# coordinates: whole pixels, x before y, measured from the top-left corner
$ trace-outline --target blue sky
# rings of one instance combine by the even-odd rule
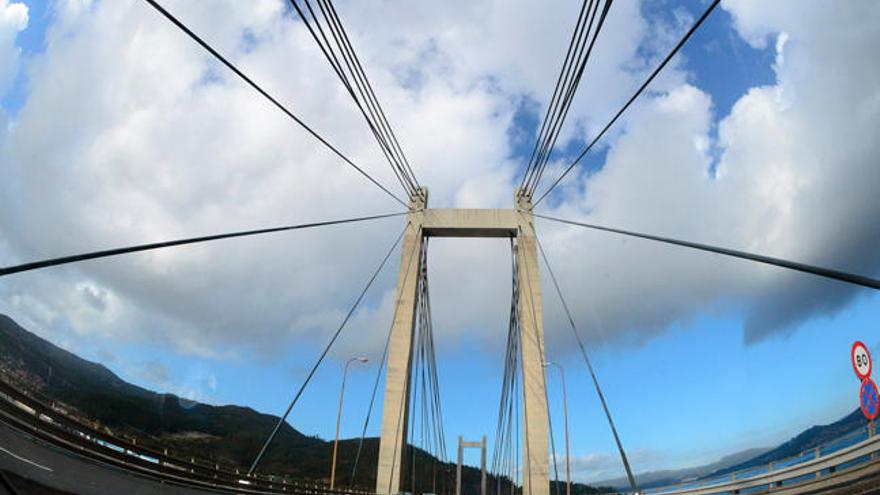
[[[578,321],[590,334],[593,361],[636,471],[698,465],[745,448],[771,446],[811,425],[833,421],[857,408],[857,386],[849,361],[850,344],[859,338],[879,353],[876,325],[880,298],[866,290],[844,294],[832,284],[814,284],[801,291],[804,274],[785,278],[752,299],[738,278],[713,280],[714,269],[750,274],[739,262],[696,253],[674,254],[680,259],[694,256],[693,272],[660,280],[662,289],[689,299],[690,281],[705,270],[714,294],[683,309],[678,307],[649,324],[623,318],[603,305],[586,309],[590,290],[619,290],[626,282],[598,286],[569,265],[592,254],[586,247],[577,257],[549,246],[548,253],[563,287],[584,289],[572,298],[579,318],[591,312],[597,319]],[[91,331],[105,324],[59,311],[42,321],[33,308],[18,301],[52,297],[9,285],[0,297],[13,318],[44,323],[33,330],[87,358],[103,363],[128,380],[151,389],[166,390],[215,404],[238,403],[269,413],[281,413],[325,342],[326,326],[333,327],[387,246],[389,233],[399,228],[392,219],[382,233],[361,241],[350,254],[346,271],[330,272],[320,282],[332,286],[332,304],[317,307],[311,316],[296,320],[306,328],[301,335],[276,325],[271,334],[255,328],[254,341],[278,334],[269,350],[248,343],[248,329],[239,327],[240,340],[228,340],[205,352],[192,350],[211,333],[208,329],[181,343],[174,340],[173,329],[200,325],[169,306],[199,306],[199,302],[153,300],[144,292],[120,289],[122,282],[111,283],[113,264],[126,271],[125,260],[115,260],[94,272],[63,271],[73,282],[58,287],[94,287],[147,312],[169,312],[150,320],[120,319],[132,323],[132,332]],[[485,310],[479,318],[442,318],[437,331],[454,335],[438,342],[440,381],[450,453],[457,435],[476,438],[494,431],[502,368],[506,295],[479,294],[480,284],[469,303]],[[710,99],[708,170],[716,171],[725,150],[719,127],[750,89],[778,84],[776,32],[763,45],[743,38],[728,10],[718,9],[684,49],[676,73],[682,80],[665,83],[648,97],[660,101],[678,85],[689,85]],[[341,435],[352,438],[360,432],[378,357],[375,341],[383,341],[389,318],[386,309],[398,253],[367,300],[364,314],[342,338],[342,348],[320,370],[289,420],[299,430],[328,439],[332,434],[342,362],[364,342],[369,365],[355,365],[350,373]],[[612,440],[583,364],[563,323],[561,308],[544,273],[548,359],[562,363],[567,372],[575,478],[589,481],[621,475]],[[484,155],[506,160],[507,181],[528,157],[547,95],[521,90],[502,87],[504,107],[464,95],[462,107],[493,110],[509,118],[499,125],[500,151]],[[45,2],[27,2],[29,16],[27,28],[18,33],[14,43],[21,51],[21,69],[0,100],[0,106],[14,127],[32,117],[24,113],[36,83],[29,78],[30,70],[48,70],[46,33],[56,16]],[[652,106],[647,104],[608,138],[610,142],[587,158],[579,173],[585,192],[559,189],[552,198],[552,208],[565,212],[568,202],[585,195],[583,212],[592,211],[590,177],[601,175],[643,119],[649,119]],[[746,330],[768,305],[790,306],[786,293],[809,299],[800,316],[753,339]],[[647,2],[639,12],[650,25],[673,24],[686,11],[695,19],[705,2]],[[481,258],[464,256],[465,281],[504,275],[506,247],[495,244],[488,251],[500,268],[482,272]],[[0,249],[0,264],[39,257],[31,238]],[[216,183],[207,184],[196,212],[214,209],[207,190],[216,184],[222,195],[237,190],[238,176],[217,173]],[[548,375],[555,438],[563,438],[560,388],[554,371]],[[603,106],[584,103],[585,112],[574,117],[584,129],[604,123]],[[588,134],[571,137],[556,157],[565,162],[580,153]],[[616,303],[637,310],[654,302],[624,290]],[[418,93],[424,106],[431,106],[432,76],[419,88],[400,88],[400,93]],[[600,268],[609,280],[623,280],[631,266],[621,262]],[[440,268],[463,260],[443,243],[436,251]],[[324,234],[293,233],[294,251]],[[844,259],[842,268],[868,272],[877,265]],[[173,321],[181,326],[153,336],[143,329]],[[205,251],[235,255],[246,240]],[[263,103],[238,94],[229,110]],[[755,238],[735,238],[731,247],[765,246]],[[455,296],[448,285],[439,284],[433,300]],[[254,57],[255,71],[269,78],[273,72]],[[434,63],[418,60],[415,68],[433,74]],[[344,237],[327,234],[326,239],[342,251]],[[448,83],[457,98],[466,92],[457,80]],[[645,36],[639,52],[660,49]],[[376,435],[379,422],[378,408],[367,434]],[[464,186],[445,194],[445,198],[462,198]],[[304,284],[293,270],[287,284]],[[388,65],[395,69],[411,60],[404,57]],[[413,49],[401,33],[400,50]],[[656,248],[659,258],[677,248]],[[598,241],[611,246],[623,242],[615,238]],[[48,279],[36,279],[34,287],[47,287]],[[294,65],[292,78],[307,78]],[[545,74],[548,85],[556,79],[553,71]],[[810,44],[794,39],[795,50]],[[771,271],[753,272],[761,281]],[[96,235],[89,245],[104,247]],[[131,121],[120,118],[120,132]],[[287,218],[284,209],[271,219]],[[95,15],[95,23],[113,18]],[[635,88],[636,75],[626,82]]]

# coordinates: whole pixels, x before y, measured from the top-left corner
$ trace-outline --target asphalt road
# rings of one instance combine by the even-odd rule
[[[116,495],[127,494],[136,495],[157,494],[180,495],[203,495],[229,492],[205,491],[165,484],[160,481],[133,474],[120,469],[47,444],[0,421],[0,471],[13,474],[0,474],[0,495]]]
[[[161,481],[129,472],[112,465],[103,463],[46,443],[0,421],[0,495],[138,495],[157,494],[180,495],[201,495],[225,493],[234,493],[218,490],[202,490],[166,484]],[[820,490],[816,493],[843,495],[880,495],[880,475],[874,474],[833,490]]]

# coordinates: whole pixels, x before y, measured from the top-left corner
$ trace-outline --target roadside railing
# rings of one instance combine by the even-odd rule
[[[18,427],[38,438],[95,459],[110,463],[169,483],[215,490],[219,489],[246,494],[287,493],[307,495],[367,495],[373,492],[361,490],[330,489],[325,480],[304,480],[282,475],[262,474],[247,475],[244,471],[231,466],[148,446],[134,438],[127,438],[104,430],[98,425],[72,414],[60,403],[39,400],[0,379],[0,420]],[[779,488],[809,487],[832,476],[849,475],[854,479],[869,467],[880,473],[880,440],[874,423],[869,423],[816,447],[784,459],[703,480],[694,480],[664,487],[641,490],[641,494],[660,495],[729,495],[769,492]]]
[[[856,475],[858,470],[865,471],[868,466],[879,472],[878,457],[880,450],[880,437],[876,433],[876,425],[871,422],[816,447],[787,458],[762,465],[750,467],[727,474],[703,480],[695,480],[664,487],[643,490],[639,493],[655,495],[707,495],[740,494],[770,492],[781,487],[792,488],[798,485],[811,486],[824,479],[851,471]]]
[[[226,465],[189,456],[185,457],[171,453],[166,449],[155,449],[138,443],[137,439],[123,437],[105,431],[76,417],[56,403],[47,403],[37,399],[0,379],[0,420],[24,430],[37,438],[89,457],[134,471],[146,476],[181,485],[215,490],[220,489],[246,494],[279,493],[290,493],[306,495],[368,495],[368,491],[340,489],[330,490],[329,484],[322,480],[302,480],[283,475],[257,474],[248,475],[245,471]]]

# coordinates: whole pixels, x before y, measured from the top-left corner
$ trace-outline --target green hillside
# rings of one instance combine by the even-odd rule
[[[157,393],[125,382],[104,366],[85,360],[46,341],[24,329],[9,317],[0,314],[0,370],[6,379],[18,387],[63,403],[74,413],[97,422],[117,434],[137,438],[138,444],[171,451],[185,457],[192,456],[244,469],[249,465],[278,418],[243,406],[215,406],[189,401],[170,394]],[[328,479],[333,444],[313,436],[306,436],[285,422],[261,464],[260,472],[290,475],[299,478]],[[416,492],[451,493],[454,489],[455,464],[445,464],[418,449],[413,463],[412,451],[408,449],[403,472],[403,485],[409,488],[415,465]],[[378,456],[378,438],[366,438],[359,463],[356,485],[370,490],[375,487],[376,460]],[[348,486],[359,439],[348,439],[340,442],[337,469],[337,485]],[[463,471],[463,489],[470,493],[479,492],[480,471],[467,466]],[[574,495],[608,492],[577,483],[571,488]],[[489,486],[495,488],[497,480],[490,476]]]

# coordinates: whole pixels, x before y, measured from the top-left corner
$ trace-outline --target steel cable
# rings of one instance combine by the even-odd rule
[[[573,38],[577,35],[576,41],[577,49],[571,61],[567,60],[560,72],[563,77],[563,83],[557,96],[556,104],[553,108],[553,112],[547,115],[550,123],[545,134],[541,139],[539,151],[532,165],[532,175],[526,185],[526,190],[531,192],[534,179],[546,154],[550,142],[559,130],[559,121],[572,87],[577,88],[573,75],[580,72],[581,62],[591,26],[599,7],[598,3],[591,1],[583,17],[579,19]]]
[[[592,39],[577,74],[574,82],[569,89],[564,104],[561,115],[558,119],[557,130],[552,134],[551,139],[544,152],[539,163],[539,167],[536,173],[528,192],[529,196],[532,195],[539,184],[561,131],[561,127],[567,117],[569,111],[579,84],[596,41],[598,38],[598,34],[604,24],[612,2],[609,0],[604,6],[603,10],[598,22],[595,34]],[[595,14],[598,10],[598,4],[587,26],[587,32],[591,29]]]
[[[410,225],[408,222],[407,224],[398,236],[356,299],[338,328],[311,369],[306,378],[301,385],[284,413],[279,419],[248,471],[248,474],[252,474],[256,468],[283,423],[299,399],[320,365],[323,361],[363,298],[366,293],[378,276]]]
[[[359,444],[358,450],[352,472],[352,479],[351,483],[353,484],[360,455],[374,402],[375,397],[381,375],[382,368],[377,369],[377,376],[374,383],[372,395],[365,422]],[[388,336],[383,354],[383,361],[388,360],[387,353],[394,326],[394,322],[397,309],[400,303],[400,295],[399,291],[395,303],[395,314],[392,318]],[[407,267],[409,267],[416,249],[420,245],[415,242],[405,262]],[[405,272],[402,286],[405,286],[409,277],[410,269]],[[398,425],[400,421],[400,417],[398,417]],[[396,435],[395,443],[398,437]]]
[[[88,260],[150,250],[182,245],[206,242],[217,240],[312,228],[316,227],[358,222],[399,216],[406,215],[407,212],[375,215],[363,217],[308,223],[218,234],[144,244],[84,253],[56,258],[48,259],[0,268],[0,277],[16,273]]]
[[[721,0],[713,0],[712,2],[694,24],[667,55],[656,69],[651,74],[584,150],[580,154],[564,171],[544,193],[533,204],[533,208],[539,205],[543,200],[583,158],[604,135],[609,129],[629,107],[644,91],[674,56],[684,45],[715,8]]]
[[[535,217],[571,225],[655,241],[723,255],[775,266],[831,279],[855,285],[876,289],[880,289],[880,280],[865,276],[816,266],[768,256],[699,243],[609,227],[553,217],[545,215],[534,213]]]
[[[309,20],[299,5],[298,0],[289,1],[306,25],[313,38],[345,87],[365,120],[378,143],[380,148],[405,191],[412,197],[418,193],[420,187],[380,104],[332,2],[325,0],[317,0],[318,9],[331,36],[328,38],[309,0],[302,1],[309,12],[317,30],[313,29]],[[337,51],[342,60],[337,57]]]
[[[361,435],[359,440],[355,458],[353,465],[349,486],[350,491],[354,487],[357,468],[359,463],[363,445],[370,420],[382,372],[386,363],[388,350],[390,343],[393,326],[393,321],[388,333],[380,360],[369,403]]]
[[[267,92],[189,28],[158,3],[154,0],[143,0],[146,2],[184,32],[224,65],[238,76],[259,93],[336,155],[383,191],[405,207],[409,208],[409,205],[399,198],[350,159],[304,122],[285,106]]]
[[[637,492],[638,488],[627,457],[602,391],[597,377],[595,373],[585,346],[576,327],[572,316],[557,280],[542,245],[536,235],[536,241],[557,293],[569,321],[571,328],[590,374],[594,385],[595,390],[599,398],[621,457],[622,463],[625,469],[629,483],[633,492]]]
[[[356,53],[346,32],[342,26],[341,21],[331,0],[323,0],[326,4],[333,20],[336,24],[344,42],[352,56],[354,64],[360,73],[365,84],[368,94],[372,99],[381,116],[380,123],[385,129],[389,137],[391,142],[412,182],[417,189],[421,187],[417,180],[407,159],[400,145],[383,109],[381,107],[370,82]]]
[[[588,3],[584,0],[574,32],[552,97],[534,150],[521,187],[524,194],[531,196],[539,183],[553,151],[581,80],[612,3],[612,0],[605,1],[594,31],[593,26],[600,8],[599,2],[592,0]]]
[[[412,191],[401,174],[400,169],[393,164],[393,159],[388,153],[388,149],[383,137],[376,128],[371,118],[373,114],[371,109],[369,117],[355,93],[355,90],[345,73],[344,69],[323,28],[311,4],[306,0],[305,5],[312,18],[311,23],[296,0],[291,0],[291,4],[300,16],[303,22],[351,97],[366,121],[374,136],[378,141],[382,152],[391,165],[397,179],[408,195],[412,196]],[[338,50],[338,37],[331,25],[331,35],[337,43]],[[351,66],[347,57],[343,54],[345,64],[351,72]],[[323,17],[328,24],[327,17],[323,7],[319,5]],[[359,84],[356,88],[363,98],[363,90]],[[311,26],[313,21],[315,29]]]
[[[539,130],[538,137],[529,159],[527,170],[524,174],[520,184],[520,189],[524,188],[529,180],[531,175],[534,171],[531,166],[536,157],[540,144],[544,141],[544,135],[551,117],[555,112],[555,105],[562,86],[563,77],[566,73],[565,69],[569,64],[573,49],[576,44],[576,34],[584,16],[590,9],[587,1],[583,1],[579,13],[575,31],[572,35],[566,53],[563,64],[563,69],[559,72],[550,103],[547,108]],[[589,5],[592,6],[593,0],[590,0]]]

